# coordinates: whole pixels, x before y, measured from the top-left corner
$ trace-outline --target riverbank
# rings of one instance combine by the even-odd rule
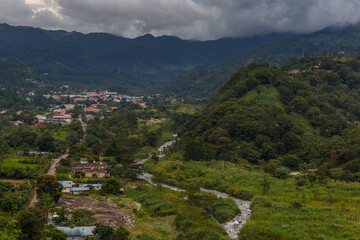
[[[214,190],[207,189],[203,188],[200,188],[201,191],[215,194],[219,198],[230,198],[234,200],[237,206],[241,211],[241,213],[237,215],[231,220],[223,224],[222,225],[230,238],[237,239],[238,233],[245,223],[250,219],[251,213],[250,205],[251,203],[250,201],[242,200],[229,195],[229,194],[224,193]],[[154,176],[148,172],[144,172],[139,178],[145,180],[154,185],[157,184],[161,185],[163,187],[168,188],[174,191],[181,192],[185,192],[187,191],[178,187],[166,184],[160,183],[154,183],[152,179]],[[160,146],[158,150],[159,154],[158,155],[159,158],[165,157],[164,150],[167,147],[171,146],[175,141],[176,140],[169,141]],[[147,159],[143,159],[136,164],[142,165],[149,160]]]

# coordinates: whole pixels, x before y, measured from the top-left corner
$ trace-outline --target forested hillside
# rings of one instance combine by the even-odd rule
[[[322,56],[328,53],[339,52],[349,55],[360,52],[360,40],[359,36],[360,32],[360,25],[356,24],[343,27],[337,27],[329,28],[309,34],[291,36],[273,43],[254,49],[242,53],[233,58],[226,64],[220,67],[208,70],[196,71],[174,78],[170,83],[167,90],[182,96],[209,97],[213,95],[216,91],[231,75],[235,71],[253,61],[260,62],[267,62],[273,65],[281,66],[287,62],[290,58],[306,56]]]
[[[329,58],[306,58],[290,62],[281,69],[269,65],[265,63],[252,63],[236,72],[218,91],[204,110],[182,127],[181,139],[177,146],[183,153],[184,159],[193,160],[206,160],[215,159],[236,162],[248,161],[249,163],[259,165],[269,172],[274,174],[275,169],[285,165],[288,169],[296,170],[311,168],[322,168],[324,174],[338,179],[349,180],[358,180],[360,169],[360,161],[358,157],[360,153],[360,128],[359,124],[360,116],[360,75],[359,70],[360,58],[337,58],[333,56]],[[299,73],[290,73],[286,70],[298,69]]]
[[[198,69],[218,66],[240,53],[256,47],[262,46],[290,35],[288,34],[272,34],[265,36],[258,36],[240,39],[223,39],[212,41],[183,40],[179,38],[169,36],[155,37],[151,35],[147,35],[132,39],[125,38],[109,34],[101,33],[82,34],[77,32],[51,31],[28,27],[15,27],[4,24],[0,24],[0,61],[29,64],[40,72],[48,73],[49,80],[65,83],[92,86],[111,86],[117,90],[122,91],[136,89],[147,89],[162,86],[163,83],[180,74]]]

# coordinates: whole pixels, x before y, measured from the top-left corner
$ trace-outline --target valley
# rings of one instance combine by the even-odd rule
[[[360,81],[359,24],[352,23],[327,28],[311,33],[288,33],[284,32],[211,40],[184,40],[178,37],[145,35],[130,39],[106,33],[84,33],[0,24],[0,240],[228,240],[232,239],[245,240],[356,240],[360,234]]]

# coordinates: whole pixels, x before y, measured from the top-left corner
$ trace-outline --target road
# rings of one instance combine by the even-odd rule
[[[78,118],[81,123],[84,134],[82,139],[80,140],[81,142],[85,140],[86,134],[86,127],[87,127],[86,123],[83,122],[81,114],[80,114]]]
[[[56,168],[59,163],[61,159],[67,158],[69,155],[69,149],[67,149],[66,153],[65,153],[57,158],[55,158],[53,159],[53,163],[50,167],[47,172],[47,174],[55,176],[56,174]],[[78,119],[81,123],[84,133],[83,138],[80,140],[81,142],[84,141],[86,134],[86,123],[83,122],[80,114]],[[37,198],[36,193],[31,200],[30,205],[29,203],[29,208],[30,208],[34,207],[37,201]]]

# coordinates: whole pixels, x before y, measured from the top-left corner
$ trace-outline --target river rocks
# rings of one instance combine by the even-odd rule
[[[235,202],[240,210],[241,210],[241,214],[236,215],[232,220],[226,223],[222,224],[222,225],[228,234],[231,239],[236,239],[239,231],[246,222],[250,219],[251,211],[250,207],[251,201],[247,201],[235,198],[227,194],[218,191],[201,188],[200,190],[205,192],[209,192],[214,194],[222,198],[232,198]],[[147,181],[151,184],[156,185],[152,180],[153,175],[145,172],[139,178]],[[169,141],[164,144],[158,149],[159,153],[158,157],[165,157],[162,152],[164,148],[172,145],[175,141]],[[156,183],[164,187],[180,192],[185,192],[186,190],[177,187],[171,186],[166,184]],[[144,164],[148,159],[143,159],[136,164]]]

